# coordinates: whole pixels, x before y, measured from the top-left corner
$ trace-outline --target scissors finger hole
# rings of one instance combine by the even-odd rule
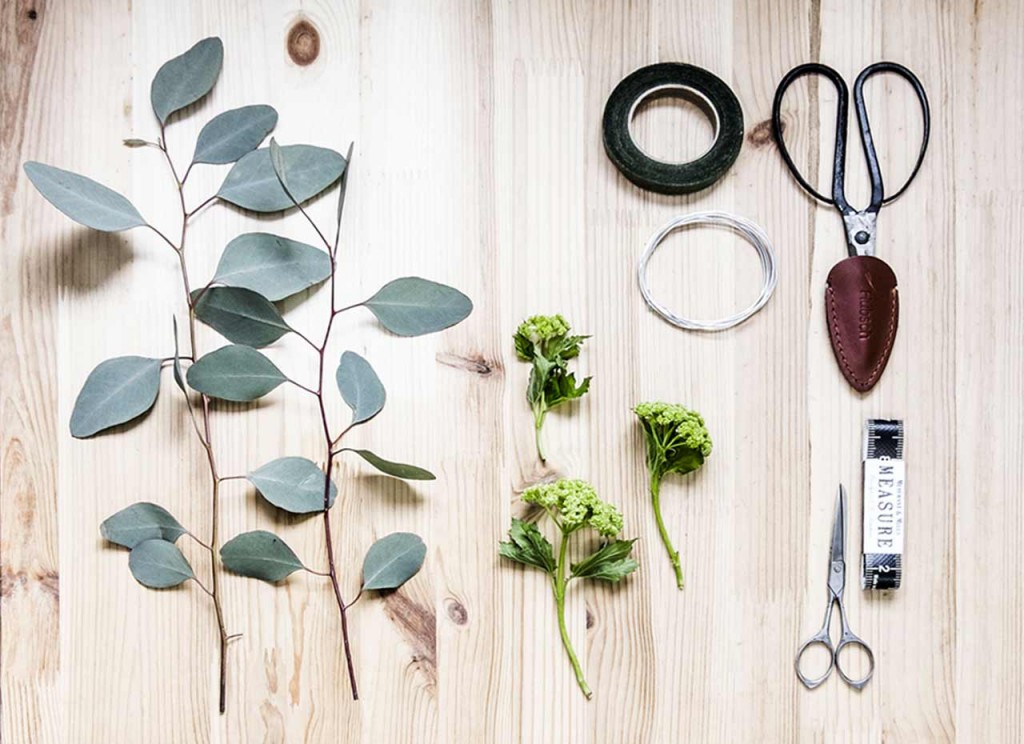
[[[832,650],[823,640],[812,640],[802,647],[796,659],[796,668],[802,682],[809,687],[815,687],[823,681],[831,671],[834,661]]]
[[[835,660],[840,673],[850,684],[861,686],[869,680],[873,672],[874,666],[874,659],[871,651],[864,643],[858,640],[850,640],[843,643],[837,651]]]

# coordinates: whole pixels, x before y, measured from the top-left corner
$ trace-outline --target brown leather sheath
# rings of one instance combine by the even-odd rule
[[[828,329],[835,357],[844,376],[853,388],[865,393],[874,386],[884,371],[892,350],[898,325],[899,302],[896,276],[888,264],[875,256],[853,256],[835,265],[828,276],[825,297]]]

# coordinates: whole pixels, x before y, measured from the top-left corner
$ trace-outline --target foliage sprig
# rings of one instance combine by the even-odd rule
[[[687,474],[700,468],[712,450],[712,440],[701,415],[680,405],[661,402],[645,402],[635,406],[634,411],[645,433],[646,447],[646,461],[649,474],[649,486],[657,525],[675,574],[678,588],[684,588],[684,579],[678,552],[673,546],[663,519],[660,501],[660,486],[665,475],[669,473]]]
[[[499,555],[516,562],[539,569],[550,577],[561,639],[573,669],[578,686],[589,700],[592,694],[568,633],[565,616],[566,591],[571,580],[587,578],[617,583],[637,569],[637,562],[630,556],[636,539],[618,539],[624,525],[621,513],[612,503],[601,500],[590,484],[580,480],[564,479],[552,483],[534,486],[523,492],[522,501],[541,507],[554,523],[560,535],[557,560],[552,544],[533,523],[514,518],[508,534],[509,540],[499,544]],[[568,552],[571,537],[585,528],[595,530],[605,540],[599,548],[581,561],[569,565]]]
[[[469,298],[453,288],[417,277],[396,278],[367,299],[339,307],[336,282],[341,226],[352,147],[345,156],[331,149],[302,145],[259,147],[277,123],[277,111],[266,105],[245,106],[218,114],[201,129],[188,166],[179,172],[167,143],[167,128],[179,112],[207,95],[220,75],[224,48],[219,38],[207,38],[163,65],[152,82],[151,99],[159,130],[157,141],[125,138],[125,147],[159,150],[176,187],[181,223],[177,241],[147,221],[127,198],[87,177],[37,162],[25,163],[26,176],[48,201],[76,222],[100,231],[115,232],[141,227],[153,231],[176,255],[188,318],[188,354],[181,354],[174,320],[173,355],[158,357],[122,356],[102,362],[89,374],[75,404],[69,425],[73,436],[85,439],[145,415],[157,401],[163,367],[170,366],[208,465],[212,517],[204,541],[161,506],[147,502],[133,503],[102,522],[101,533],[107,540],[130,550],[129,569],[140,584],[160,590],[192,582],[211,598],[220,638],[219,710],[225,712],[228,634],[219,589],[220,564],[237,573],[275,583],[300,570],[330,579],[341,617],[342,635],[353,699],[358,696],[346,611],[367,591],[397,589],[420,570],[427,550],[419,536],[398,532],[376,541],[365,554],[360,591],[349,603],[342,600],[329,515],[339,493],[331,477],[335,458],[350,452],[386,475],[413,480],[433,479],[427,470],[385,459],[370,451],[340,446],[341,439],[354,427],[372,420],[384,407],[385,389],[370,364],[352,351],[344,353],[336,370],[327,369],[326,352],[336,316],[361,307],[369,310],[386,330],[397,336],[415,336],[442,330],[464,320],[473,309]],[[323,467],[301,456],[281,457],[242,475],[221,475],[214,446],[211,399],[250,402],[265,396],[286,382],[316,397],[324,436]],[[227,245],[213,276],[202,286],[193,290],[185,248],[189,227],[204,207],[225,202],[250,212],[273,213],[294,209],[304,215],[324,249],[281,236],[259,232],[239,235]],[[221,544],[219,536],[219,497],[224,481],[248,481],[271,505],[294,514],[322,513],[328,571],[311,569],[280,537],[265,531],[244,532]],[[318,342],[289,323],[277,302],[329,280],[331,289],[322,340]],[[289,333],[300,337],[315,354],[318,381],[311,388],[289,377],[259,351]],[[218,191],[190,209],[186,204],[186,185],[195,165],[233,164]],[[328,240],[303,205],[338,184],[337,222],[334,242]],[[329,423],[325,400],[327,375],[333,376],[342,398],[354,413],[350,422],[336,434]],[[209,555],[210,585],[202,583],[176,543],[185,534]],[[197,342],[197,320],[220,334],[232,343],[201,355]]]
[[[527,398],[534,416],[536,450],[541,461],[546,462],[542,441],[542,429],[546,416],[549,411],[570,401],[578,399],[588,392],[592,377],[587,377],[577,385],[574,373],[569,371],[567,362],[578,357],[583,343],[589,336],[571,334],[571,327],[561,314],[551,316],[535,315],[528,318],[521,323],[514,335],[514,342],[518,359],[532,364],[527,391]]]

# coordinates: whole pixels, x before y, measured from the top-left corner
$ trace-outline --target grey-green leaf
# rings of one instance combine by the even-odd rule
[[[228,243],[218,265],[213,281],[224,285],[249,289],[272,301],[280,300],[295,294],[323,281],[329,277],[331,272],[331,259],[325,252],[305,243],[266,233],[247,233],[238,236]]]
[[[396,478],[408,480],[435,480],[435,475],[425,469],[412,465],[388,461],[367,450],[357,449],[345,449],[341,451],[353,452],[361,457],[379,471],[385,474]]]
[[[138,502],[122,509],[102,522],[100,526],[101,535],[108,541],[131,549],[143,541],[156,539],[174,542],[187,531],[168,511],[159,505],[148,502]]]
[[[288,175],[288,165],[282,149],[274,137],[270,139],[269,148],[271,163],[279,182],[290,198],[294,201],[294,195],[289,184]]]
[[[270,392],[288,379],[266,356],[250,347],[232,344],[205,355],[189,368],[187,375],[188,384],[195,390],[215,398],[232,401],[243,402],[255,400]]]
[[[291,330],[276,307],[267,298],[249,289],[238,287],[212,287],[202,292],[195,304],[195,313],[197,318],[220,333],[233,343],[259,348],[269,345]]]
[[[269,148],[262,148],[247,154],[238,161],[227,175],[217,194],[220,198],[244,209],[259,212],[275,212],[287,209],[293,206],[292,200],[282,187],[271,161]],[[281,155],[286,166],[289,188],[296,201],[302,203],[322,192],[338,180],[345,168],[345,160],[337,151],[306,145],[281,146]]]
[[[192,163],[222,164],[232,163],[257,148],[277,124],[278,115],[275,109],[267,105],[249,105],[221,113],[209,121],[199,133]]]
[[[306,568],[294,552],[281,538],[267,531],[259,530],[240,534],[230,540],[221,547],[220,554],[224,565],[230,570],[241,575],[274,583],[282,580],[294,572]]]
[[[363,590],[382,590],[397,589],[416,574],[422,566],[426,553],[426,546],[418,535],[410,533],[393,533],[375,542],[366,554],[363,567]]]
[[[249,473],[246,477],[269,503],[291,513],[302,514],[324,511],[325,474],[315,463],[303,457],[284,457],[272,461]],[[335,484],[331,482],[329,488],[328,508],[333,505],[338,492]]]
[[[472,301],[465,295],[454,288],[418,277],[406,277],[391,281],[380,289],[375,295],[363,303],[378,319],[386,329],[400,336],[416,336],[439,331],[454,325],[465,319],[473,309]]]
[[[159,391],[161,360],[136,356],[125,356],[104,361],[90,373],[76,400],[70,422],[71,435],[77,438],[86,438],[111,427],[125,423],[152,409]]]
[[[105,186],[87,177],[42,163],[30,161],[24,164],[25,172],[34,186],[51,204],[73,220],[88,227],[105,232],[117,232],[148,225],[128,199]]]
[[[150,588],[161,589],[174,587],[196,577],[190,565],[176,545],[162,539],[147,539],[134,546],[129,557],[129,567],[134,578],[140,583]]]
[[[351,142],[345,157],[346,165],[340,181],[337,208],[337,227],[338,233],[340,236],[340,226],[342,218],[347,189],[347,185],[350,172],[354,146],[354,142]]]
[[[370,364],[362,356],[347,350],[342,356],[336,375],[336,380],[343,399],[353,412],[352,424],[358,424],[368,421],[379,413],[384,406],[386,398],[385,388]]]
[[[151,101],[154,112],[162,126],[166,123],[171,114],[201,99],[212,89],[219,75],[223,60],[223,44],[218,37],[210,37],[200,41],[183,54],[164,63],[158,71],[151,85]]]

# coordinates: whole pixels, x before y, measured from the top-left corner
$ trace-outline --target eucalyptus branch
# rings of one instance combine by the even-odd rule
[[[163,155],[178,193],[181,227],[177,244],[143,217],[128,199],[92,179],[40,163],[25,163],[25,172],[39,192],[66,215],[90,228],[109,233],[149,227],[176,253],[184,301],[188,309],[188,350],[182,356],[174,321],[175,357],[122,356],[103,361],[89,374],[75,403],[70,422],[72,436],[83,439],[138,418],[153,408],[159,392],[162,368],[170,362],[208,466],[211,510],[208,541],[201,540],[158,504],[138,501],[104,520],[100,533],[109,541],[129,549],[129,568],[138,582],[153,589],[177,586],[191,580],[212,598],[220,640],[219,709],[226,709],[226,644],[238,634],[227,634],[220,592],[220,568],[269,582],[280,582],[298,569],[330,578],[340,616],[348,672],[354,698],[358,697],[347,610],[369,591],[398,589],[420,570],[427,548],[416,534],[394,533],[374,542],[365,555],[359,592],[349,604],[342,597],[329,514],[338,493],[332,479],[335,458],[343,452],[354,453],[383,474],[411,480],[429,480],[435,476],[420,467],[389,461],[365,449],[336,449],[343,435],[376,416],[384,406],[385,389],[370,364],[354,352],[344,352],[336,373],[337,387],[354,416],[338,436],[333,436],[326,407],[326,353],[335,319],[343,311],[364,306],[387,330],[400,337],[437,332],[464,320],[473,309],[468,297],[450,287],[413,276],[392,280],[365,301],[337,308],[337,256],[351,147],[347,158],[330,149],[304,145],[259,147],[277,122],[277,112],[268,105],[245,106],[218,114],[201,128],[191,160],[180,177],[166,142],[168,118],[204,97],[214,86],[224,60],[221,40],[209,37],[163,65],[152,82],[151,97],[160,132],[157,142],[126,140],[128,147],[156,147]],[[261,398],[288,381],[316,398],[323,434],[324,466],[302,457],[280,457],[244,475],[220,476],[214,443],[211,399],[246,403]],[[326,250],[262,231],[238,235],[226,245],[213,276],[194,293],[185,250],[192,218],[213,201],[224,201],[251,212],[270,214],[296,207],[313,228]],[[263,530],[242,533],[221,544],[219,534],[220,486],[223,481],[246,479],[268,503],[294,514],[322,513],[328,571],[308,569],[279,537]],[[289,325],[276,303],[330,279],[331,289],[323,340],[319,344]],[[317,385],[308,388],[284,375],[261,350],[288,333],[297,333],[317,355]],[[217,192],[189,211],[183,189],[197,164],[233,164]],[[302,205],[339,183],[338,227],[333,245]],[[186,533],[210,554],[210,582],[202,583],[176,543]],[[197,342],[197,321],[224,335],[230,344],[201,355]],[[199,405],[194,407],[191,390],[199,394]]]

